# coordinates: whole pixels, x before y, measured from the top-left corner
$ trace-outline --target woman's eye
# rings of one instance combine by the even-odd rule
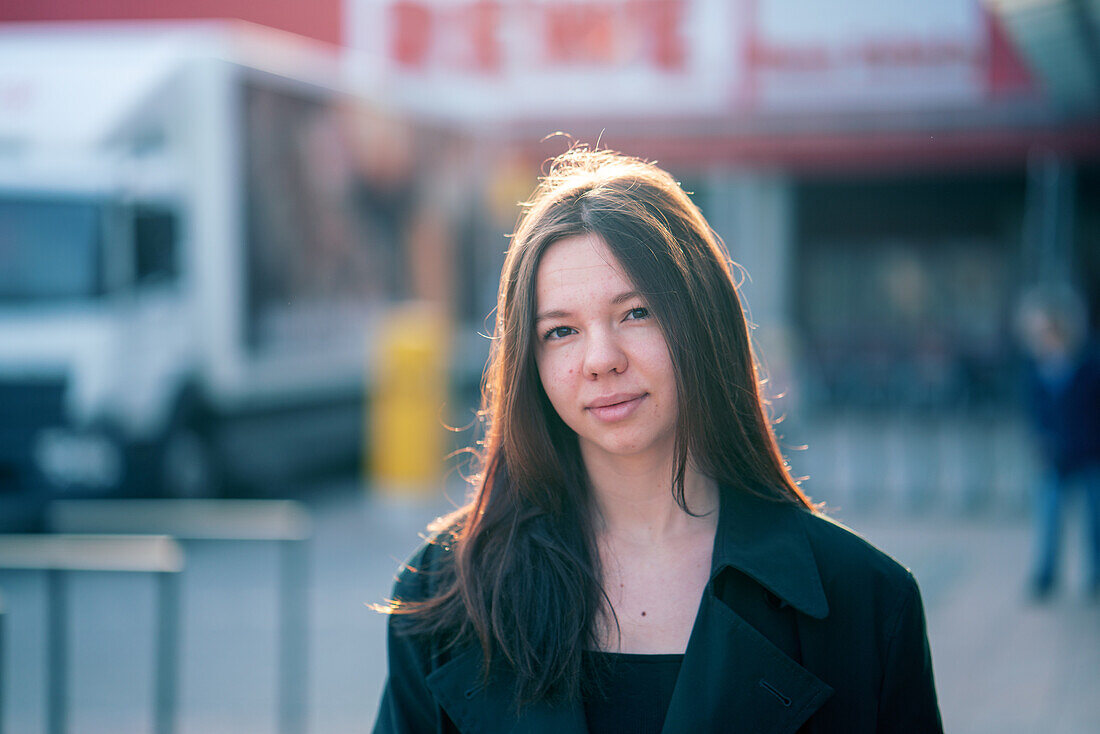
[[[637,320],[644,319],[649,317],[649,312],[648,308],[642,307],[637,307],[630,310],[626,318]]]
[[[546,340],[563,338],[571,334],[573,331],[572,327],[560,326],[558,327],[554,327],[545,332],[543,338]]]

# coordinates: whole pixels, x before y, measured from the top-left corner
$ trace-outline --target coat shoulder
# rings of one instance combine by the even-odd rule
[[[464,524],[466,514],[464,509],[448,515],[438,518],[430,524],[421,544],[398,569],[393,589],[393,599],[405,602],[413,602],[425,600],[435,595],[440,576],[446,573],[447,569],[453,558],[455,543]]]
[[[822,579],[826,587],[839,585],[854,589],[876,590],[899,598],[906,597],[917,591],[916,584],[910,571],[888,554],[875,546],[854,530],[836,520],[818,512],[803,512],[803,524],[815,556]]]

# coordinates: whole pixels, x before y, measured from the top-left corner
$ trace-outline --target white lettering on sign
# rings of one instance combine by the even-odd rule
[[[617,66],[639,64],[669,71],[683,70],[685,58],[683,20],[687,0],[587,0],[572,2],[540,2],[510,3],[499,0],[471,0],[443,3],[426,0],[396,0],[387,7],[388,55],[395,64],[408,69],[443,68],[488,74],[500,74],[513,49],[543,68],[583,66]]]
[[[396,95],[406,94],[428,112],[509,118],[538,115],[598,114],[725,115],[743,110],[765,111],[897,109],[980,104],[987,98],[989,55],[988,13],[978,0],[845,0],[667,0],[351,0],[348,44],[362,53],[363,65],[380,62]]]

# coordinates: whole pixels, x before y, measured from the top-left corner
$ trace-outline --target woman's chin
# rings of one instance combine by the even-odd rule
[[[581,438],[582,451],[588,459],[597,459],[601,457],[612,460],[639,460],[660,457],[668,458],[672,455],[672,443],[667,441],[647,441],[624,437],[618,440],[593,440]]]

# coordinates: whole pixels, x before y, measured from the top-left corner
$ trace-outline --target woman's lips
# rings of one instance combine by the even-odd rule
[[[632,397],[626,397],[618,402],[610,403],[602,402],[606,404],[590,406],[586,408],[594,417],[603,422],[615,422],[623,420],[631,415],[648,395],[648,392]]]

